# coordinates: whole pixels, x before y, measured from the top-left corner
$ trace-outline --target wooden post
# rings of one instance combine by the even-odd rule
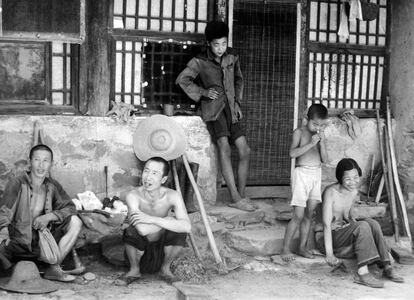
[[[87,107],[80,106],[80,112],[96,116],[104,116],[109,109],[110,99],[109,100],[110,88],[110,65],[108,57],[109,45],[108,25],[110,1],[106,0],[95,1],[91,0],[86,0],[86,35],[85,42],[80,46],[79,79],[79,97],[82,99],[87,99]]]
[[[185,166],[187,173],[191,183],[193,186],[195,192],[199,207],[200,212],[206,231],[210,246],[217,264],[223,264],[223,262],[221,258],[215,242],[213,234],[209,223],[202,199],[200,192],[196,183],[187,159],[184,153],[183,158],[184,166]]]

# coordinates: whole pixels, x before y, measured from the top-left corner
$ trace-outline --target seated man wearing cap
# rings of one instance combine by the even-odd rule
[[[58,182],[48,177],[53,159],[53,152],[47,145],[36,145],[30,151],[30,172],[18,177],[12,178],[6,186],[3,196],[0,200],[0,236],[4,237],[0,241],[0,271],[10,269],[11,263],[21,260],[36,260],[40,255],[38,231],[51,227],[52,234],[58,243],[60,260],[58,264],[50,265],[46,270],[44,276],[47,279],[66,282],[73,281],[76,277],[64,273],[60,266],[61,262],[72,249],[82,226],[82,221],[76,216],[77,212],[74,204]]]
[[[162,186],[166,182],[169,172],[169,165],[167,161],[162,158],[155,157],[149,159],[145,162],[142,174],[142,185],[128,193],[126,197],[126,201],[128,208],[128,217],[130,225],[124,232],[124,241],[126,244],[126,252],[130,266],[130,270],[125,276],[127,284],[140,278],[141,272],[154,273],[159,271],[162,278],[168,282],[177,281],[170,269],[171,262],[179,255],[182,248],[186,246],[186,237],[191,229],[191,225],[182,197],[178,192]],[[173,209],[175,217],[169,217],[171,210]]]

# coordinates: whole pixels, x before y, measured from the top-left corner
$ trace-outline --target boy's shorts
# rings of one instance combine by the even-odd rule
[[[297,166],[293,171],[291,183],[292,191],[292,195],[291,206],[307,207],[307,200],[313,200],[321,202],[321,167]]]
[[[226,103],[225,107],[219,115],[216,121],[210,121],[206,122],[207,128],[211,136],[214,143],[216,143],[219,138],[225,136],[229,137],[229,142],[233,143],[241,136],[245,136],[245,134],[241,127],[239,123],[232,123],[232,119],[230,107],[228,103]]]

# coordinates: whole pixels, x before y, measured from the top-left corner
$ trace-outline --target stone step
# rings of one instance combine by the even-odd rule
[[[257,226],[255,227],[248,227],[244,230],[227,232],[225,236],[225,243],[230,247],[238,251],[249,255],[258,256],[269,256],[271,255],[280,254],[282,249],[285,230],[283,227],[265,226]]]

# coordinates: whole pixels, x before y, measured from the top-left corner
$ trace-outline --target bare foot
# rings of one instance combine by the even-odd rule
[[[281,253],[281,257],[283,261],[287,263],[295,260],[296,259],[294,254],[292,252],[288,251],[284,251]]]
[[[161,268],[160,272],[159,273],[160,278],[164,281],[170,284],[171,284],[174,282],[180,281],[180,279],[174,275],[169,268]]]
[[[123,278],[127,284],[128,285],[133,282],[136,281],[141,278],[141,274],[139,269],[137,268],[131,268],[129,272],[124,275]]]
[[[301,256],[309,259],[313,259],[315,258],[314,256],[309,250],[305,249],[300,249],[297,254]]]

